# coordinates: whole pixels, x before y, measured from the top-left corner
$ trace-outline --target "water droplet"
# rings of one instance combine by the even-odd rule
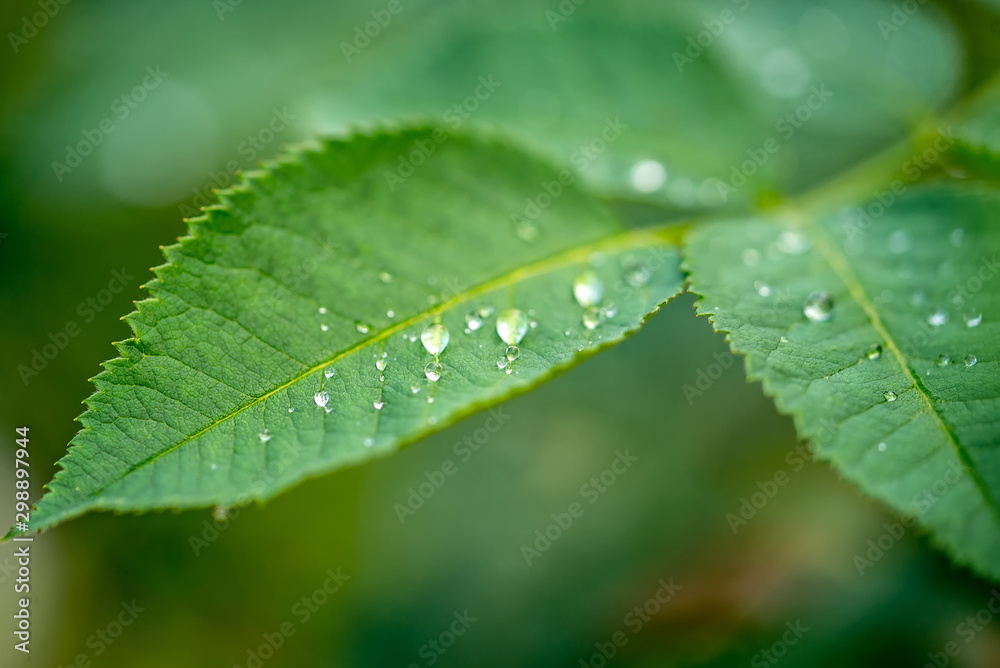
[[[375,365],[378,371],[384,371],[387,365],[387,359],[384,357],[377,359]]]
[[[928,316],[927,321],[929,324],[936,327],[941,326],[948,322],[948,313],[941,308],[937,308]]]
[[[428,404],[430,404],[434,403],[434,397],[432,396],[428,396],[427,401]]]
[[[420,336],[421,341],[426,350],[431,354],[437,356],[446,349],[450,339],[450,334],[447,328],[443,324],[436,323],[427,326],[423,331]]]
[[[325,413],[329,414],[333,410],[333,406],[331,405],[327,405],[329,406],[325,406],[324,409]]]
[[[508,360],[513,361],[517,359],[520,355],[520,350],[515,344],[506,348],[505,355]]]
[[[585,310],[582,317],[583,325],[589,330],[593,330],[598,327],[601,322],[601,313],[599,309],[595,307],[592,307]]]
[[[890,252],[894,254],[902,254],[908,252],[912,247],[912,243],[909,236],[905,231],[899,230],[891,234],[888,239],[888,247]]]
[[[949,236],[949,240],[951,245],[956,248],[960,248],[963,244],[964,240],[964,228],[956,228],[951,232]]]
[[[965,359],[965,367],[972,367],[976,365],[978,361],[976,355],[968,354]]]
[[[574,281],[573,286],[573,293],[576,300],[579,305],[585,308],[595,306],[600,303],[603,297],[604,287],[603,283],[594,271],[587,271],[578,275]]]
[[[976,327],[981,324],[982,320],[982,313],[978,311],[973,311],[975,312],[966,313],[963,317],[967,326],[971,328]]]
[[[383,271],[378,274],[379,280],[384,283],[388,283],[392,281],[392,275],[387,272]]]
[[[951,363],[951,359],[949,355],[945,354],[941,354],[936,358],[935,362],[937,365],[942,367],[947,366]]]
[[[776,243],[778,250],[784,253],[794,255],[800,255],[809,250],[810,245],[803,235],[796,231],[786,231],[781,233]]]
[[[496,364],[499,369],[505,369],[509,365],[509,361],[506,356],[502,356],[497,359]]]
[[[369,326],[359,321],[356,321],[355,325],[358,332],[363,334],[367,334],[370,330]]]
[[[385,313],[389,319],[393,319],[395,316],[395,311],[393,310],[389,310]]]
[[[323,315],[327,314],[327,309],[324,307],[320,307],[318,310],[319,314]]]
[[[508,366],[505,370],[505,372],[507,375],[511,375],[513,373],[513,369],[512,366]]]
[[[496,330],[501,340],[510,345],[518,345],[523,339],[529,328],[528,319],[524,312],[517,309],[509,309],[504,311],[497,317]]]
[[[408,338],[409,342],[413,343],[417,341],[417,337],[418,338],[416,334],[411,333]]]
[[[897,394],[892,391],[886,391],[883,396],[887,402],[893,402],[897,400]]]
[[[443,372],[443,367],[439,362],[431,361],[425,367],[424,372],[426,377],[433,382],[437,382],[440,378]]]
[[[382,409],[384,405],[384,401],[382,399],[378,399],[373,401],[373,405],[376,410],[380,410]]]
[[[646,284],[649,280],[651,275],[650,271],[645,265],[633,261],[626,263],[625,278],[626,282],[633,287],[640,287]]]
[[[771,287],[761,281],[755,281],[754,287],[758,294],[762,297],[766,297],[770,296],[772,291]]]
[[[330,366],[324,370],[324,374],[325,378],[329,379],[335,375],[335,371],[334,367]]]
[[[923,291],[918,289],[913,291],[911,295],[910,300],[911,305],[915,306],[919,306],[923,305],[926,301],[926,295]]]
[[[781,342],[779,343],[788,343],[789,341],[785,336],[781,336],[779,341]]]
[[[320,329],[324,332],[328,331],[329,329],[328,325],[324,324],[321,324]]]
[[[810,321],[817,322],[825,322],[830,320],[833,316],[834,300],[827,292],[814,292],[808,298],[803,311],[805,315]]]
[[[319,391],[314,396],[314,401],[318,407],[326,407],[329,401],[330,397],[328,392],[324,391]]]
[[[213,463],[210,466],[210,470],[214,471],[218,468],[217,464]]]
[[[878,344],[872,344],[866,351],[865,356],[870,360],[876,360],[881,356],[882,352],[882,346]]]
[[[880,442],[877,447],[879,451],[885,451],[888,445],[884,442]]]
[[[412,385],[410,389],[411,393],[414,394],[418,394],[421,390],[420,386],[418,385]]]
[[[667,177],[667,173],[665,168],[659,161],[646,159],[638,162],[634,164],[630,171],[629,179],[633,187],[638,191],[644,193],[650,193],[659,189],[665,184]]]
[[[515,231],[518,237],[524,241],[529,242],[533,241],[538,236],[539,232],[537,225],[530,221],[523,219],[515,221]]]
[[[465,319],[469,331],[474,331],[478,330],[483,326],[485,319],[481,314],[482,309],[475,309],[466,314]]]
[[[217,522],[221,522],[226,520],[228,514],[229,508],[223,505],[216,505],[213,509],[213,519]]]
[[[263,443],[267,443],[271,438],[271,434],[266,428],[263,432],[259,433],[259,440]]]
[[[759,263],[760,257],[760,253],[757,249],[751,248],[747,248],[742,251],[741,256],[743,263],[747,266],[755,266]]]
[[[568,330],[568,329],[564,331],[564,335],[567,337],[571,336],[572,334],[572,330]]]
[[[295,412],[295,408],[293,407],[289,407],[288,409],[288,413],[293,413]]]
[[[375,443],[375,439],[372,437],[366,437],[363,442],[364,447],[372,447]]]

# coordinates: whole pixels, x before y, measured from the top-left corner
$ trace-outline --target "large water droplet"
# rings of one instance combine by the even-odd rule
[[[529,328],[528,318],[526,314],[518,309],[509,309],[502,312],[497,319],[496,330],[501,340],[510,345],[518,345],[526,334]]]
[[[887,402],[893,402],[897,400],[897,394],[893,391],[885,391],[883,396]]]
[[[965,367],[972,367],[976,365],[978,361],[976,355],[968,354],[965,359]]]
[[[602,319],[600,310],[594,306],[585,310],[582,317],[583,325],[589,330],[595,330],[600,324]]]
[[[314,401],[318,407],[326,407],[329,401],[330,397],[328,392],[324,391],[319,391],[314,396]]]
[[[512,345],[506,348],[505,354],[506,358],[511,361],[517,360],[520,355],[520,350],[516,345]]]
[[[579,305],[585,308],[598,305],[601,301],[603,297],[604,287],[603,283],[594,271],[586,271],[577,276],[573,284],[573,293],[576,300]]]
[[[259,440],[263,443],[267,443],[271,438],[271,434],[266,428],[263,432],[259,433]]]
[[[941,308],[937,308],[928,316],[927,321],[929,324],[936,327],[941,326],[947,323],[949,318],[947,312]]]
[[[833,312],[834,302],[832,296],[825,292],[814,292],[807,299],[803,312],[810,321],[817,322],[825,322],[830,320],[833,316]]]
[[[448,329],[442,324],[436,323],[427,326],[423,331],[420,336],[421,341],[426,350],[431,354],[436,356],[443,352],[449,343],[450,337]]]
[[[872,344],[866,351],[866,357],[870,360],[876,360],[881,356],[882,352],[882,346],[878,344]]]
[[[963,317],[967,326],[971,328],[976,327],[981,324],[983,316],[981,312],[977,311],[966,313]]]
[[[439,362],[431,361],[425,367],[424,372],[426,377],[433,382],[437,382],[440,378],[443,372],[443,367]]]

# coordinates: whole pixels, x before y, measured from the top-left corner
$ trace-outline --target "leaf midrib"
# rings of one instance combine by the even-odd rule
[[[397,323],[333,355],[310,366],[292,378],[205,426],[190,436],[132,466],[123,474],[88,495],[95,499],[110,486],[123,480],[133,473],[191,442],[236,416],[328,366],[371,345],[384,341],[394,334],[427,319],[448,311],[483,294],[505,287],[513,286],[530,278],[586,261],[594,251],[614,252],[658,244],[672,243],[679,246],[687,227],[685,223],[671,222],[661,226],[633,229],[586,244],[570,248],[528,264],[517,267],[505,273],[481,283],[445,301]]]

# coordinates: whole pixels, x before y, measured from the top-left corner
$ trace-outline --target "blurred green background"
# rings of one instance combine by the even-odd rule
[[[453,447],[485,425],[486,415],[475,416],[390,458],[309,482],[271,502],[214,525],[211,511],[135,516],[87,515],[36,539],[32,575],[33,651],[28,665],[5,629],[0,665],[249,666],[267,634],[292,621],[295,630],[262,666],[601,666],[615,633],[621,642],[608,666],[875,666],[1000,665],[1000,623],[991,618],[961,627],[989,603],[992,586],[949,564],[916,529],[885,538],[894,518],[820,463],[803,463],[792,424],[777,411],[684,296],[665,308],[638,336],[501,409],[510,417],[466,462]],[[745,208],[762,199],[802,191],[895,141],[992,75],[999,62],[1000,22],[987,2],[897,3],[866,1],[561,2],[347,1],[180,0],[173,2],[6,0],[1,7],[0,84],[0,309],[1,322],[0,489],[13,490],[14,427],[30,426],[33,499],[54,472],[94,375],[129,329],[119,319],[143,293],[139,287],[210,191],[289,144],[326,133],[419,119],[447,125],[495,124],[527,147],[568,165],[611,117],[631,126],[617,143],[585,168],[583,177],[634,223],[680,216],[709,207]],[[720,201],[716,186],[749,151],[779,133],[777,122],[824,84],[834,94],[732,200]],[[528,566],[521,551],[575,500],[585,513]],[[626,449],[639,461],[590,505],[580,489]],[[403,523],[395,508],[450,459],[459,469]],[[727,518],[781,470],[789,479],[735,535]],[[0,546],[0,611],[12,631],[13,546]],[[298,602],[322,586],[329,568],[350,578],[304,621]],[[656,596],[661,578],[681,588],[639,625],[627,614]],[[442,653],[432,648],[456,617],[466,613],[477,620]],[[80,327],[53,359],[24,367],[70,323]],[[664,165],[663,183],[637,184],[632,167],[645,159]],[[143,610],[114,642],[100,640],[132,601]],[[472,111],[465,102],[484,75],[501,85]],[[860,574],[855,561],[881,539],[885,553]],[[68,147],[93,146],[69,172]],[[356,32],[383,18],[364,47]],[[123,291],[107,290],[116,273],[126,276]],[[955,657],[941,655],[950,640],[961,650]],[[446,115],[458,103],[467,115]]]

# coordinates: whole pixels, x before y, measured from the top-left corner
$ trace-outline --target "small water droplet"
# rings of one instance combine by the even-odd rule
[[[427,401],[428,404],[430,404],[434,403],[434,397],[432,396],[428,396]]]
[[[480,309],[475,309],[466,314],[465,319],[468,331],[475,331],[480,329],[483,325],[485,319],[480,314]]]
[[[229,509],[227,506],[221,505],[216,505],[213,509],[213,518],[216,522],[220,522],[224,521],[227,517]]]
[[[921,290],[918,289],[913,291],[911,295],[910,300],[911,305],[916,306],[922,306],[926,301],[926,294]]]
[[[895,402],[897,399],[897,394],[892,391],[886,391],[883,396],[887,402]]]
[[[942,367],[947,366],[951,363],[951,359],[949,355],[945,354],[941,354],[936,358],[935,362],[937,365]]]
[[[393,319],[395,316],[395,311],[393,310],[389,310],[385,313],[389,319]]]
[[[776,243],[778,250],[784,253],[794,255],[800,255],[806,252],[811,246],[801,233],[794,231],[786,231],[781,233]]]
[[[771,295],[772,291],[771,287],[761,281],[755,281],[754,287],[759,296],[763,297],[767,297]]]
[[[330,366],[324,370],[324,374],[325,378],[329,379],[335,375],[335,371],[334,367]]]
[[[582,317],[583,325],[589,330],[595,330],[600,324],[602,319],[600,310],[594,306],[585,310]]]
[[[366,437],[363,442],[364,447],[372,447],[375,443],[375,439],[372,437]]]
[[[511,345],[505,350],[505,355],[508,360],[513,361],[517,359],[520,355],[520,349],[515,345]]]
[[[614,318],[617,314],[618,310],[617,305],[613,302],[609,302],[601,308],[601,314],[603,318],[607,319]]]
[[[417,394],[421,391],[421,387],[418,385],[412,385],[410,389],[411,393],[413,394]]]
[[[387,359],[384,357],[377,359],[375,365],[378,371],[384,371],[387,366]]]
[[[949,241],[952,246],[956,248],[960,248],[963,244],[964,240],[964,228],[956,228],[950,233],[949,237]]]
[[[295,412],[295,408],[293,407],[289,407],[288,409],[288,413],[293,413]]]
[[[388,283],[392,281],[392,275],[387,272],[383,271],[378,274],[379,280],[384,283]]]
[[[888,445],[884,442],[880,442],[877,447],[879,451],[885,451]]]
[[[507,309],[500,314],[497,319],[496,328],[497,333],[502,340],[509,345],[517,345],[521,342],[528,330],[529,326],[526,314],[518,309]]]
[[[909,236],[905,231],[900,230],[892,233],[888,239],[888,247],[890,252],[894,254],[902,254],[908,252],[912,247],[912,243]]]
[[[629,177],[631,183],[634,189],[643,193],[650,193],[660,189],[666,183],[667,173],[663,164],[655,160],[648,159],[639,161],[632,166]]]
[[[742,251],[741,256],[743,263],[747,266],[755,266],[759,263],[760,257],[760,253],[757,249],[751,248],[747,248]]]
[[[271,434],[266,428],[263,432],[259,433],[259,440],[263,443],[267,443],[271,438]]]
[[[539,231],[538,226],[533,222],[525,219],[515,220],[515,231],[518,237],[524,241],[530,242],[537,238]]]
[[[782,343],[788,343],[789,341],[785,336],[781,336],[779,340],[781,344]]]
[[[320,329],[324,332],[328,331],[329,329],[328,325],[324,324],[321,324]]]
[[[633,287],[640,287],[646,284],[649,280],[651,276],[650,270],[644,265],[631,260],[625,263],[625,279],[627,283]]]
[[[431,361],[425,367],[424,372],[426,377],[433,382],[437,382],[440,378],[443,372],[443,367],[439,362]]]
[[[314,396],[314,401],[318,407],[326,407],[329,401],[330,397],[328,392],[324,391],[319,391]]]
[[[217,464],[213,463],[210,466],[210,470],[214,471],[218,468]]]
[[[937,308],[928,316],[927,321],[930,325],[937,327],[946,324],[948,321],[948,313],[944,310],[940,308]]]
[[[978,361],[976,355],[968,354],[965,359],[965,367],[972,367],[976,365]]]
[[[881,356],[882,352],[882,346],[878,344],[872,344],[866,351],[865,356],[870,360],[876,360]]]
[[[324,307],[319,307],[318,312],[320,313],[319,314],[323,315],[327,314],[327,309]]]
[[[447,328],[443,324],[436,323],[427,326],[420,335],[421,341],[426,350],[431,354],[437,356],[446,349],[450,339],[450,334]]]
[[[533,319],[529,321],[529,326],[532,330],[533,329],[537,328],[538,324],[537,320]]]
[[[567,337],[571,336],[572,335],[572,331],[567,329],[567,330],[564,331],[564,335]]]
[[[505,372],[507,375],[511,375],[513,373],[513,369],[512,366],[508,366],[505,370]]]
[[[509,364],[509,359],[505,356],[501,356],[496,360],[496,364],[499,369],[506,369]]]
[[[413,343],[417,341],[417,337],[418,338],[416,334],[411,333],[408,338],[409,342]]]
[[[382,409],[384,405],[384,401],[382,399],[378,399],[373,401],[373,405],[376,410],[380,410]]]
[[[325,413],[329,414],[333,410],[333,406],[331,405],[327,405],[329,406],[325,406],[324,409]]]
[[[370,330],[369,326],[359,321],[356,321],[355,325],[358,332],[363,334],[367,334]]]
[[[976,327],[981,324],[983,318],[982,313],[977,311],[966,313],[963,317],[968,328]]]
[[[805,315],[810,321],[817,322],[825,322],[830,320],[833,316],[833,312],[834,302],[832,296],[825,292],[814,292],[808,298],[803,311]]]

